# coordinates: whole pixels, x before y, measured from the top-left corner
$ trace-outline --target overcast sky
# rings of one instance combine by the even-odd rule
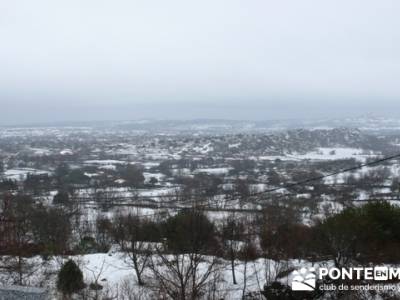
[[[199,1],[181,0],[138,1],[106,0],[25,0],[0,1],[0,123],[15,123],[45,121],[160,118],[187,118],[266,119],[347,115],[359,115],[370,111],[379,115],[400,113],[400,0],[332,0],[328,1],[314,0],[203,0]]]

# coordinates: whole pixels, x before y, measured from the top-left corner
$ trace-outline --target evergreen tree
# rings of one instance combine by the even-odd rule
[[[68,260],[62,267],[58,275],[57,287],[59,291],[63,293],[68,295],[79,291],[84,288],[83,276],[82,272],[73,260]]]

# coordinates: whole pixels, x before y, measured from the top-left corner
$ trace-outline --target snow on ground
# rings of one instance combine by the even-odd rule
[[[370,197],[369,193],[368,193],[365,191],[359,191],[358,193],[357,200],[362,201],[368,200]]]
[[[339,203],[335,201],[332,201],[332,199],[327,199],[325,196],[325,199],[319,203],[318,202],[319,208],[319,210],[323,212],[327,212],[336,214],[341,212],[343,209],[343,204]],[[326,217],[325,215],[324,218]]]
[[[84,164],[89,165],[98,165],[102,166],[107,165],[113,165],[124,164],[128,163],[126,161],[116,160],[88,160],[84,161]]]
[[[117,149],[113,149],[106,152],[110,154],[121,155],[133,155],[137,154],[137,149],[136,145],[126,144],[118,144],[119,148]]]
[[[364,150],[355,148],[342,148],[330,147],[324,148],[320,147],[315,151],[304,154],[297,154],[290,156],[300,160],[306,159],[315,160],[336,160],[354,158],[363,162],[366,158],[371,156],[370,152],[366,154]]]
[[[182,168],[178,169],[170,169],[171,174],[175,176],[186,176],[191,174],[191,170],[188,168]]]
[[[160,173],[150,173],[144,172],[143,174],[145,178],[145,183],[149,183],[151,179],[152,178],[156,178],[158,181],[159,182],[163,180],[166,176],[164,174]]]
[[[16,169],[10,169],[5,171],[3,175],[4,178],[18,181],[22,181],[26,179],[28,174],[34,175],[38,175],[51,174],[51,172],[42,170],[39,170],[31,168],[20,168]]]
[[[158,167],[160,164],[160,162],[143,162],[145,163],[140,163],[145,169],[149,169],[154,167]]]
[[[268,187],[268,185],[263,183],[260,183],[256,184],[251,184],[250,183],[249,188],[252,193],[257,193],[265,191]]]
[[[353,158],[359,161],[365,161],[369,157],[373,157],[377,155],[371,152],[365,152],[365,150],[356,148],[330,147],[320,147],[313,151],[302,154],[298,153],[294,153],[282,155],[267,155],[258,157],[259,160],[277,160],[275,159],[284,160],[335,160],[348,159]]]
[[[100,175],[101,174],[97,173],[84,172],[84,175],[90,178],[95,177]]]
[[[361,168],[356,171],[349,172],[338,174],[337,175],[324,178],[324,182],[326,185],[335,184],[341,184],[345,183],[348,177],[352,175],[355,179],[359,179],[362,176],[367,174],[372,170],[380,168],[380,166],[374,167],[368,167],[366,166]],[[389,169],[391,170],[393,176],[396,176],[396,170],[398,173],[400,169],[397,167],[393,166]]]
[[[115,195],[122,196],[128,196],[133,195],[128,187],[108,187],[106,188],[100,188],[96,189],[92,188],[84,188],[78,189],[74,192],[76,192],[78,196],[83,197],[91,195],[95,193],[96,192],[105,192],[114,193]]]
[[[33,155],[38,156],[46,156],[52,154],[52,151],[46,148],[29,148],[29,150],[33,152]]]
[[[141,295],[140,299],[155,299],[150,287],[139,287],[137,283],[136,275],[129,259],[125,254],[120,252],[111,251],[108,253],[101,253],[81,255],[66,257],[55,257],[46,262],[45,266],[40,266],[35,273],[29,280],[29,284],[33,286],[38,286],[48,276],[44,286],[49,290],[51,297],[55,297],[55,289],[56,275],[61,266],[68,259],[74,260],[82,270],[86,284],[94,283],[97,278],[97,283],[103,286],[103,291],[108,291],[113,294],[121,293],[121,289],[124,284],[129,284],[132,291],[137,295]],[[244,275],[247,275],[246,292],[256,292],[261,290],[266,280],[265,274],[269,273],[274,275],[278,269],[277,264],[270,260],[259,259],[245,263],[240,261],[236,261],[236,276],[238,284],[233,286],[232,279],[232,275],[229,262],[221,259],[218,263],[217,267],[220,280],[218,284],[216,292],[220,294],[218,298],[231,299],[242,299],[242,295],[244,286]],[[205,273],[208,263],[213,257],[203,257],[206,259],[199,265],[199,274]],[[146,269],[144,275],[145,281],[149,282],[154,277],[149,269]],[[44,261],[39,257],[29,258],[29,262],[34,262],[38,265]],[[0,280],[4,278],[0,272]],[[265,272],[267,267],[271,272]],[[293,263],[287,262],[288,266]]]
[[[92,224],[95,224],[97,217],[105,217],[111,219],[117,216],[121,215],[123,216],[132,215],[150,219],[156,216],[165,215],[175,215],[176,211],[164,209],[150,208],[130,206],[121,206],[115,207],[107,211],[103,211],[99,209],[97,205],[91,206],[87,205],[82,215],[82,221],[86,222],[87,221]]]
[[[230,144],[229,143],[228,148],[232,149],[230,148],[236,148],[240,147],[242,143],[240,142],[234,144]]]
[[[116,165],[112,165],[112,164],[110,165],[103,165],[99,167],[99,169],[108,170],[115,170],[117,169]]]
[[[205,168],[201,169],[197,169],[193,172],[194,174],[205,173],[215,175],[222,175],[230,173],[228,172],[233,168]]]
[[[250,159],[259,160],[263,160],[274,161],[278,159],[279,160],[292,160],[294,159],[286,156],[272,155],[263,155],[261,156],[256,157],[254,156],[250,157]]]
[[[70,149],[64,149],[60,151],[60,155],[72,155],[75,153]]]
[[[211,143],[209,143],[203,146],[201,146],[193,147],[192,150],[199,153],[203,154],[207,154],[209,152],[213,151],[213,146],[212,148]]]
[[[387,187],[383,187],[385,188],[374,188],[372,192],[374,194],[391,194],[392,190],[391,192],[391,188]]]
[[[163,196],[176,194],[175,193],[180,190],[179,189],[178,187],[174,187],[170,188],[160,188],[154,189],[140,190],[138,191],[138,195],[144,197],[158,197]]]
[[[157,283],[152,281],[154,277],[150,269],[145,269],[143,276],[144,281],[148,284],[141,288],[137,283],[137,278],[131,262],[125,253],[119,252],[118,247],[114,247],[107,253],[101,253],[89,254],[65,257],[54,257],[45,262],[39,257],[35,257],[28,259],[28,263],[34,263],[37,267],[34,274],[30,277],[28,283],[32,286],[36,286],[43,285],[49,292],[51,298],[55,299],[55,286],[57,274],[63,263],[70,259],[74,260],[79,266],[83,273],[85,283],[89,285],[96,282],[103,287],[102,291],[106,292],[110,295],[121,295],[125,288],[129,287],[130,293],[135,295],[137,299],[147,300],[156,298],[153,292],[157,287]],[[321,266],[328,267],[333,265],[332,261],[317,262],[313,263],[303,260],[276,261],[260,258],[256,260],[247,262],[235,260],[235,271],[237,282],[236,286],[233,284],[231,267],[229,261],[221,259],[218,260],[215,270],[216,286],[215,292],[218,299],[230,299],[237,300],[242,299],[243,291],[256,293],[262,290],[265,284],[273,282],[278,274],[288,270],[288,274],[277,279],[283,284],[289,285],[292,280],[294,275],[293,271],[305,267],[305,268],[314,267],[317,269]],[[199,266],[199,274],[204,274],[208,265],[214,258],[206,256]],[[6,283],[7,275],[0,273],[0,279]],[[167,271],[161,267],[161,272]],[[153,255],[152,259],[157,259]]]
[[[95,193],[107,193],[110,197],[121,198],[134,199],[138,197],[154,197],[157,201],[157,197],[176,194],[180,187],[172,186],[170,187],[163,187],[148,189],[135,189],[127,187],[110,187],[102,189],[87,188],[81,189],[76,190],[77,196],[82,197],[91,197],[95,195]]]
[[[148,151],[144,153],[144,157],[145,159],[154,160],[161,160],[159,161],[170,159],[170,158],[175,159],[181,159],[181,155],[174,153],[168,153],[170,152],[160,150],[151,152],[153,151],[148,150]]]

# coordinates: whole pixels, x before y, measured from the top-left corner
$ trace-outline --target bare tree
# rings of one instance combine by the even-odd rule
[[[195,209],[190,209],[168,219],[165,225],[165,238],[161,244],[157,246],[151,261],[150,266],[154,279],[154,285],[158,287],[158,291],[164,298],[181,300],[194,299],[198,299],[205,294],[210,283],[213,279],[213,275],[217,272],[218,260],[214,254],[213,244],[215,247],[214,233],[214,229],[213,225],[202,212]]]
[[[208,287],[214,278],[213,275],[217,272],[218,258],[210,256],[206,258],[204,255],[198,253],[174,254],[167,254],[160,250],[159,249],[151,261],[150,268],[154,276],[155,284],[159,289],[159,293],[166,296],[170,299],[184,300],[191,299],[198,299],[206,293]]]
[[[100,285],[99,280],[105,270],[106,270],[105,265],[105,259],[103,259],[103,260],[99,268],[100,269],[92,269],[86,266],[85,267],[87,270],[91,272],[93,280],[92,281],[90,285],[90,289],[93,290],[94,290],[94,294],[89,297],[94,300],[98,300],[101,299],[101,291],[103,288],[104,287]]]
[[[3,221],[0,225],[3,229],[6,236],[5,240],[1,242],[2,253],[8,255],[1,258],[0,263],[0,268],[6,271],[10,276],[12,283],[22,285],[28,284],[29,278],[36,270],[33,262],[28,259],[31,254],[38,250],[34,242],[32,235],[32,214],[34,210],[33,201],[29,196],[18,195],[16,196],[9,196],[9,198],[5,200],[1,215]]]
[[[125,279],[118,285],[117,290],[118,288],[117,299],[120,300],[140,300],[148,298],[157,298],[152,296],[150,291],[144,287],[139,286],[139,287],[135,285],[134,281],[130,278],[126,278],[128,279]]]
[[[149,235],[149,231],[153,226],[152,222],[144,219],[137,215],[130,214],[126,216],[119,215],[113,220],[112,233],[115,240],[126,254],[128,258],[128,263],[132,266],[135,271],[139,285],[144,285],[143,274],[148,264],[151,254],[150,243],[153,237]]]
[[[240,244],[242,237],[242,233],[244,233],[244,229],[241,223],[237,219],[234,212],[227,217],[223,224],[222,231],[222,239],[225,249],[227,249],[227,254],[229,258],[231,267],[232,276],[233,284],[237,284],[235,268],[236,261],[238,253],[240,249]]]

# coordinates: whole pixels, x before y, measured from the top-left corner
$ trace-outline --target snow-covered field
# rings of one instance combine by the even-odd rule
[[[82,255],[58,257],[52,257],[46,261],[37,256],[27,260],[25,265],[30,265],[36,271],[23,278],[26,285],[43,287],[48,293],[50,299],[61,299],[61,295],[57,293],[55,285],[57,274],[61,267],[67,260],[72,259],[82,270],[86,287],[80,294],[85,297],[100,299],[121,299],[125,300],[138,299],[149,300],[158,298],[159,286],[150,268],[145,268],[142,278],[145,284],[144,286],[138,285],[137,278],[132,262],[127,255],[116,250],[112,250],[108,253],[98,253]],[[213,288],[214,299],[224,299],[241,300],[245,294],[252,294],[253,299],[262,300],[266,299],[260,294],[266,284],[278,281],[285,285],[290,286],[295,275],[294,271],[314,267],[317,271],[320,267],[329,268],[334,266],[333,261],[312,262],[304,260],[275,261],[261,258],[253,261],[246,261],[235,260],[235,275],[237,284],[233,284],[232,271],[230,261],[218,259],[212,273],[206,281],[205,290]],[[204,274],[212,261],[216,262],[214,257],[204,256],[198,267],[198,277]],[[365,293],[366,299],[379,300],[383,299],[379,293],[375,295]],[[95,291],[90,289],[91,284],[101,285],[101,290]],[[4,284],[8,283],[4,274],[0,274],[0,281]],[[168,272],[168,270],[160,268],[158,272]],[[152,256],[150,260],[157,261],[157,256]],[[390,283],[395,285],[398,291],[399,283]],[[389,267],[396,267],[394,264]]]
[[[296,153],[288,153],[284,155],[258,156],[258,160],[274,160],[278,159],[283,160],[293,160],[297,161],[304,160],[335,160],[348,159],[353,158],[359,161],[365,161],[369,157],[373,157],[378,155],[369,151],[367,152],[361,149],[354,148],[332,147],[320,147],[313,151],[304,154]]]
[[[204,173],[208,174],[219,175],[228,174],[230,169],[232,168],[205,168],[201,169],[196,169],[194,172],[194,174]]]
[[[359,160],[364,161],[368,157],[372,155],[371,153],[365,153],[362,149],[350,148],[339,148],[332,147],[328,148],[318,148],[316,151],[310,152],[302,155],[300,154],[288,156],[294,158],[298,160],[336,160],[353,158]]]
[[[301,171],[312,176],[312,171],[327,174],[347,167],[346,162],[334,162],[346,159],[355,159],[349,163],[350,167],[387,153],[385,147],[369,147],[362,133],[342,130],[333,133],[324,131],[316,135],[314,130],[304,135],[304,130],[271,136],[264,133],[257,135],[208,135],[198,132],[191,135],[180,136],[175,133],[162,132],[155,136],[138,131],[112,130],[97,131],[83,127],[78,135],[74,129],[40,128],[0,129],[0,138],[24,138],[0,151],[3,172],[1,177],[18,181],[13,191],[24,191],[24,181],[28,174],[54,174],[62,162],[68,163],[71,170],[80,170],[91,179],[71,184],[71,197],[77,197],[82,203],[81,224],[91,229],[99,216],[113,217],[132,213],[144,217],[161,216],[160,218],[177,214],[185,204],[181,196],[191,200],[189,192],[200,194],[205,191],[200,200],[208,205],[204,210],[207,217],[219,228],[234,211],[237,218],[254,217],[270,199],[275,201],[275,197],[263,197],[256,199],[254,194],[278,188],[275,192],[276,199],[287,199],[303,206],[298,210],[302,224],[313,224],[314,219],[323,219],[330,214],[342,211],[347,204],[340,197],[350,197],[356,205],[360,205],[377,195],[385,199],[391,195],[396,196],[391,187],[392,181],[400,176],[400,167],[396,161],[377,167],[368,167],[324,179],[325,189],[320,191],[311,183],[300,191],[284,185],[300,180],[295,171]],[[108,253],[96,253],[70,257],[81,266],[87,285],[97,280],[111,296],[128,286],[140,299],[155,299],[151,285],[153,277],[150,270],[145,271],[146,280],[151,283],[144,287],[138,287],[135,273],[125,254],[114,248]],[[228,299],[241,299],[244,292],[259,291],[268,280],[284,267],[291,268],[310,265],[311,263],[297,260],[277,263],[270,260],[259,259],[251,262],[236,261],[238,285],[233,284],[229,262],[221,259],[218,266],[220,281],[218,285],[218,297]],[[50,259],[33,274],[26,283],[35,286],[43,284],[54,291],[55,276],[66,257],[56,257]],[[58,178],[51,176],[49,186],[35,192],[34,199],[48,206],[54,205],[53,198],[59,191]],[[140,188],[128,187],[127,178],[120,169],[129,164],[137,164],[143,167],[144,182],[139,183]],[[363,176],[385,166],[391,174],[376,185],[362,184]],[[239,180],[245,181],[251,197],[239,197]],[[390,145],[398,147],[400,138],[393,138]],[[357,186],[351,186],[351,178],[362,182]],[[28,260],[43,263],[41,258],[35,257]],[[281,279],[285,284],[290,280],[290,275]],[[196,126],[202,130],[210,128],[206,126]],[[330,145],[333,147],[316,147],[320,145]],[[201,265],[207,265],[208,257]],[[393,198],[391,203],[400,204]],[[275,179],[271,171],[276,171]],[[177,195],[183,190],[185,195]],[[247,280],[244,284],[245,272]]]
[[[51,172],[47,171],[39,170],[31,168],[20,168],[18,169],[10,169],[5,171],[3,175],[4,178],[18,181],[22,181],[26,179],[28,175],[28,174],[35,175],[40,175],[51,174]]]
[[[154,281],[154,276],[149,268],[145,270],[144,275],[146,286],[140,287],[137,283],[137,278],[132,263],[127,255],[121,252],[115,251],[111,251],[108,253],[100,253],[63,257],[54,257],[47,261],[43,261],[41,257],[33,257],[28,260],[28,264],[35,265],[36,272],[32,275],[25,278],[27,285],[36,286],[43,286],[49,291],[51,298],[55,297],[55,285],[57,273],[64,262],[68,259],[72,259],[78,264],[84,275],[84,280],[87,285],[97,282],[103,287],[102,292],[112,295],[122,294],[123,290],[129,288],[130,292],[141,299],[154,299],[154,291],[157,287]],[[285,269],[295,269],[301,266],[306,266],[310,264],[304,261],[295,260],[284,262],[275,262],[271,260],[261,259],[246,262],[237,260],[235,263],[235,269],[237,284],[233,284],[230,261],[219,259],[213,274],[218,277],[216,292],[220,298],[216,299],[242,299],[243,293],[255,292],[256,293],[263,289],[264,284],[274,279],[277,273]],[[204,257],[205,261],[199,265],[199,275],[207,268],[209,261],[214,259],[211,257]],[[281,279],[285,283],[289,283],[289,276]],[[4,276],[0,275],[0,279],[7,280]],[[130,299],[121,297],[120,299]]]

